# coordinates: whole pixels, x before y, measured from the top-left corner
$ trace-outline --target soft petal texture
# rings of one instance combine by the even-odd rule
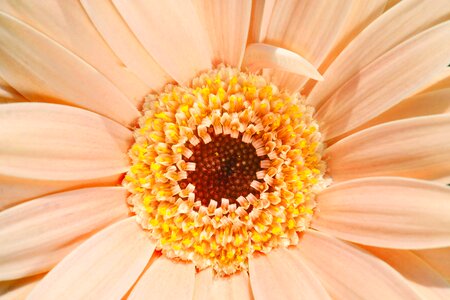
[[[312,222],[312,227],[342,239],[362,244],[379,247],[405,249],[419,249],[445,247],[450,245],[450,188],[442,185],[426,181],[396,177],[371,177],[342,182],[330,187],[317,196],[318,206],[318,212]]]
[[[122,63],[111,50],[93,26],[79,2],[80,1],[66,1],[63,6],[59,0],[48,0],[44,1],[36,0],[6,0],[1,2],[0,10],[12,15],[45,34],[58,43],[84,60],[90,65],[96,69],[106,77],[121,91],[130,99],[137,102],[141,101],[143,96],[148,92],[148,87],[139,79],[126,68],[123,67]],[[27,39],[22,41],[34,49],[36,45],[27,43],[31,41]],[[52,56],[46,59],[51,62],[55,63]]]
[[[37,275],[35,276],[26,278],[18,280],[0,282],[0,300],[14,300],[25,299],[29,295],[31,291],[43,277],[43,275]]]
[[[294,52],[278,47],[262,43],[254,43],[247,47],[243,63],[244,67],[248,67],[250,71],[256,71],[262,68],[269,68],[282,70],[307,77],[317,80],[323,80],[323,78],[313,65],[304,58]]]
[[[361,177],[383,175],[391,175],[430,179],[441,177],[450,174],[450,115],[446,114],[429,116],[407,119],[383,124],[360,131],[341,140],[327,149],[325,153],[328,163],[329,173],[335,182]]]
[[[90,238],[67,256],[37,285],[30,295],[29,300],[40,299],[119,299],[124,295],[137,279],[145,267],[151,256],[155,247],[147,235],[137,223],[135,218],[128,218],[106,228]]]
[[[316,117],[321,125],[321,132],[329,139],[344,133],[368,121],[398,103],[405,98],[412,95],[425,85],[440,72],[446,68],[450,59],[450,43],[442,43],[442,41],[450,39],[450,22],[446,22],[432,28],[399,45],[369,65],[336,91],[332,97],[324,103],[316,113]]]
[[[273,8],[276,2],[275,0],[253,0],[252,7],[252,14],[251,18],[249,36],[248,41],[252,43],[255,42],[263,42],[266,36],[268,27],[272,14]]]
[[[303,236],[300,241],[296,251],[299,251],[307,266],[315,273],[334,299],[420,299],[412,289],[404,278],[383,261],[375,257],[369,253],[361,249],[346,243],[340,240],[315,231],[308,230]]]
[[[149,54],[136,38],[116,9],[110,0],[82,0],[81,2],[86,12],[94,25],[111,48],[127,67],[152,89],[158,90],[171,80],[169,76],[165,72]]]
[[[0,77],[0,103],[19,102],[26,102],[27,100],[8,84],[4,79]]]
[[[268,28],[266,38],[263,42],[293,51],[305,58],[315,67],[319,67],[334,45],[351,7],[351,1],[304,0],[306,1],[279,1],[275,4]],[[302,76],[296,76],[285,72],[277,71],[272,75],[272,79],[282,87],[286,87],[293,91],[299,90],[308,79]]]
[[[414,253],[420,257],[425,261],[431,266],[445,278],[450,282],[450,248],[445,248],[433,249],[415,250]]]
[[[266,299],[331,299],[327,292],[317,277],[305,264],[302,257],[295,251],[282,248],[271,250],[269,254],[260,255],[249,258],[249,265],[250,279],[255,300]]]
[[[325,79],[323,83],[318,83],[306,101],[317,107],[330,97],[338,89],[354,76],[358,74],[365,67],[382,55],[402,42],[434,25],[447,20],[450,12],[450,7],[447,0],[426,1],[418,0],[405,0],[395,7],[377,19],[358,35],[352,42],[337,58],[326,71],[324,75]],[[440,46],[432,50],[442,49]],[[418,63],[421,60],[416,58]]]
[[[43,180],[82,180],[105,177],[127,171],[129,161],[126,153],[131,143],[132,135],[129,130],[117,123],[94,113],[84,110],[63,105],[39,103],[13,103],[0,106],[0,159],[0,174],[9,176]]]
[[[231,66],[239,68],[243,58],[249,30],[252,4],[252,0],[233,0],[221,1],[195,0],[193,2],[204,27],[208,33],[212,51],[212,58],[214,63],[224,63]]]
[[[177,262],[169,259],[162,255],[160,258],[156,259],[144,273],[134,287],[128,299],[144,299],[150,295],[155,299],[162,300],[178,299],[181,300],[191,300],[194,292],[195,278],[195,266],[191,263]]]
[[[440,274],[435,271],[425,262],[412,252],[407,250],[387,249],[371,247],[366,247],[369,251],[389,264],[406,278],[417,292],[425,299],[450,299],[450,285]]]
[[[86,108],[112,118],[123,124],[130,124],[139,116],[139,112],[131,102],[106,78],[94,68],[59,44],[22,22],[1,12],[0,13],[0,57],[2,61],[0,65],[0,75],[14,88],[31,101],[61,102]]]
[[[122,174],[88,180],[63,181],[57,180],[50,181],[48,180],[41,180],[21,178],[5,176],[0,176],[0,211],[30,199],[43,196],[47,194],[85,187],[102,186],[112,186],[117,185],[120,181]]]
[[[195,279],[194,300],[252,300],[253,298],[248,275],[247,272],[242,272],[236,273],[231,276],[227,276],[223,277],[219,276],[214,276],[212,268],[208,268],[196,274]]]
[[[9,280],[28,276],[48,271],[79,244],[79,239],[119,220],[127,217],[127,208],[126,204],[127,192],[123,187],[98,187],[96,188],[88,188],[60,193],[33,200],[6,210],[0,213],[0,265],[0,280]]]
[[[208,38],[206,31],[204,30],[191,1],[179,1],[171,0],[167,1],[149,0],[139,0],[133,1],[117,0],[113,0],[113,2],[138,39],[147,50],[172,78],[181,83],[187,82],[200,72],[211,68],[211,50],[205,42]]]

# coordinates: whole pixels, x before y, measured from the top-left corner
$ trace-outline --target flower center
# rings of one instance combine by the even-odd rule
[[[131,192],[128,201],[138,221],[156,243],[158,249],[167,257],[192,261],[199,270],[211,266],[219,275],[230,274],[248,267],[248,257],[255,252],[269,253],[273,248],[298,244],[298,235],[308,227],[315,208],[315,195],[327,185],[324,177],[326,166],[322,159],[323,145],[318,126],[312,116],[313,109],[305,105],[301,96],[280,91],[261,76],[244,73],[228,67],[220,67],[193,79],[190,87],[167,85],[163,93],[149,95],[143,106],[143,113],[134,132],[135,142],[128,153],[133,163],[122,184]]]
[[[260,169],[261,158],[257,155],[256,150],[252,145],[242,142],[239,138],[235,139],[228,135],[215,135],[212,129],[208,131],[212,139],[208,144],[201,143],[196,146],[190,146],[194,154],[187,160],[196,164],[196,170],[193,172],[188,172],[187,179],[179,184],[182,189],[186,187],[189,183],[195,186],[194,194],[196,199],[200,201],[202,205],[208,206],[211,201],[216,201],[220,207],[222,203],[222,198],[230,204],[237,203],[236,199],[240,196],[247,196],[251,193],[260,193],[252,188],[252,182],[257,179],[256,174]]]

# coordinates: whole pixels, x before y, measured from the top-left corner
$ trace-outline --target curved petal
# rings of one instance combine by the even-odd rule
[[[8,84],[4,79],[0,77],[0,105],[1,103],[20,102],[26,102],[27,100]]]
[[[211,51],[207,42],[208,36],[201,24],[194,7],[191,1],[177,1],[139,0],[134,1],[116,0],[112,1],[131,29],[142,44],[152,56],[164,69],[173,78],[180,83],[184,83],[190,80],[200,72],[211,68]]]
[[[155,246],[133,217],[118,222],[94,235],[63,259],[55,268],[50,271],[31,293],[28,300],[43,299],[119,299],[124,296],[138,278],[148,262],[154,250]]]
[[[450,43],[442,43],[442,41],[450,39],[450,21],[436,26],[412,38],[396,47],[366,67],[336,91],[319,109],[316,114],[316,118],[321,124],[321,132],[329,139],[337,136],[355,128],[385,111],[407,97],[412,95],[422,87],[428,84],[430,80],[447,67],[450,57]]]
[[[253,43],[263,42],[266,36],[271,16],[272,16],[273,8],[275,4],[275,0],[254,0],[252,4],[252,13],[251,17],[248,42]]]
[[[425,299],[450,299],[450,284],[442,277],[421,259],[410,251],[405,250],[389,249],[366,247],[369,251],[389,264],[407,279],[413,288]]]
[[[1,12],[0,13],[0,57],[2,61],[0,65],[0,72],[7,82],[27,98],[32,101],[61,102],[86,108],[112,118],[123,124],[127,125],[135,121],[140,114],[132,103],[105,77],[77,56],[36,30],[22,22]]]
[[[406,280],[392,268],[384,262],[361,249],[319,232],[308,230],[301,239],[296,249],[301,255],[305,263],[319,278],[334,299],[420,299],[416,293],[411,288]]]
[[[134,287],[128,299],[145,299],[151,294],[153,299],[167,300],[174,299],[187,300],[191,300],[194,292],[195,278],[195,266],[191,263],[177,262],[169,259],[164,256],[162,256],[155,260],[140,278]]]
[[[47,180],[77,180],[99,178],[125,172],[130,164],[126,153],[131,143],[132,135],[130,131],[117,123],[89,111],[62,105],[39,103],[13,103],[0,106],[0,170],[0,174],[9,176]]]
[[[216,64],[221,63],[235,67],[240,68],[241,63],[243,58],[249,30],[252,4],[252,0],[233,0],[221,1],[195,0],[193,2],[204,27],[208,33],[211,45],[213,62]]]
[[[325,155],[328,160],[329,172],[335,182],[362,177],[382,175],[391,175],[431,179],[450,174],[450,115],[442,115],[429,116],[407,119],[383,124],[360,131],[339,141],[326,150]]]
[[[442,185],[419,180],[396,177],[372,177],[342,182],[330,187],[317,197],[318,205],[318,212],[311,226],[314,228],[342,239],[362,244],[379,247],[405,249],[420,249],[450,246],[450,194],[450,188]]]
[[[68,181],[52,180],[54,181],[21,178],[5,176],[0,176],[0,211],[25,201],[52,193],[88,187],[115,186],[119,183],[122,177],[122,174],[88,180]]]
[[[35,276],[26,278],[18,280],[0,282],[0,300],[15,300],[26,299],[32,290],[39,282],[42,279],[43,275],[37,275]]]
[[[253,71],[263,68],[270,68],[277,69],[305,76],[317,80],[323,80],[323,78],[313,65],[301,56],[291,51],[270,45],[261,43],[255,43],[249,45],[246,50],[243,65]]]
[[[157,90],[161,89],[167,82],[172,80],[166,73],[148,53],[131,31],[110,0],[81,0],[81,3],[93,24],[114,52],[123,62],[126,66],[151,88]]]
[[[277,1],[274,7],[268,28],[265,43],[290,50],[300,55],[310,62],[316,69],[321,64],[334,45],[341,29],[344,25],[351,7],[351,1],[304,0],[306,1]],[[307,80],[307,78],[290,74],[280,71],[274,71],[272,76],[281,87],[285,87],[289,84],[291,90],[296,92]]]
[[[6,210],[0,213],[0,242],[2,246],[0,250],[0,280],[9,280],[41,273],[49,270],[67,254],[79,243],[79,239],[121,219],[127,217],[128,211],[126,204],[127,191],[120,187],[100,187],[96,188],[89,188],[60,193],[33,200]]]
[[[336,59],[324,73],[324,83],[317,83],[306,101],[312,105],[318,107],[326,100],[331,97],[333,93],[372,62],[394,47],[411,37],[435,25],[447,20],[450,12],[450,7],[447,0],[426,1],[418,0],[405,0],[383,14],[358,35],[352,42]]]
[[[252,300],[253,298],[248,275],[247,272],[242,272],[236,273],[230,276],[214,276],[211,268],[203,270],[196,274],[195,279],[194,300]]]
[[[126,68],[124,68],[122,63],[111,50],[93,26],[79,2],[80,1],[66,1],[63,6],[59,0],[48,0],[44,1],[36,0],[6,0],[0,2],[0,10],[5,12],[13,16],[46,35],[81,58],[105,76],[109,80],[123,93],[130,99],[139,103],[148,92],[148,88],[145,84]],[[55,61],[51,55],[45,59],[55,64]],[[33,49],[38,45],[32,44],[27,45]],[[24,40],[21,42],[27,42],[30,40]]]
[[[294,251],[280,248],[272,250],[270,253],[249,258],[249,269],[252,288],[256,300],[265,299],[331,299],[327,292],[317,277],[305,264],[299,254]]]
[[[433,249],[416,250],[413,252],[421,258],[435,270],[441,274],[445,278],[450,282],[450,247],[445,248]]]

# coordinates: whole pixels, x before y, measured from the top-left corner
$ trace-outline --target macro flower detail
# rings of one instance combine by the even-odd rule
[[[1,0],[0,13],[0,299],[195,299],[267,300],[278,299],[450,299],[450,0],[214,0],[64,0]]]
[[[218,274],[232,274],[239,270],[248,270],[248,256],[257,251],[265,253],[276,247],[298,244],[298,233],[306,230],[310,222],[315,204],[315,194],[325,187],[324,175],[326,167],[322,159],[323,145],[318,126],[312,117],[313,109],[303,104],[298,95],[279,92],[277,87],[267,82],[263,77],[244,73],[224,66],[195,78],[190,88],[168,85],[160,95],[149,95],[144,105],[144,111],[134,134],[136,143],[129,150],[133,163],[123,183],[131,192],[128,202],[132,205],[142,227],[148,230],[166,256],[191,261],[200,269],[212,266]]]

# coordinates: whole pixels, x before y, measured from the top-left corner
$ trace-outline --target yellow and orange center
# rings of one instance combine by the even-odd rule
[[[192,261],[199,270],[211,266],[219,275],[230,274],[248,267],[248,257],[255,252],[267,253],[274,248],[298,244],[298,234],[307,228],[315,208],[315,195],[327,185],[324,176],[326,166],[322,159],[323,145],[318,126],[312,117],[313,109],[304,104],[299,94],[292,95],[280,91],[261,76],[241,72],[235,69],[221,66],[194,79],[189,87],[167,85],[163,93],[148,95],[143,108],[143,114],[134,133],[135,142],[129,152],[133,164],[123,182],[130,192],[129,203],[139,222],[155,241],[158,248],[168,257]]]

